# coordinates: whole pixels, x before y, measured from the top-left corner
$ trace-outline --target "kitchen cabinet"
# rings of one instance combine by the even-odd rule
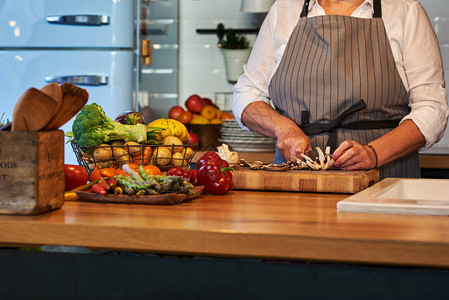
[[[421,173],[423,178],[440,178],[449,179],[449,148],[445,147],[436,147],[432,148],[425,152],[420,154]]]

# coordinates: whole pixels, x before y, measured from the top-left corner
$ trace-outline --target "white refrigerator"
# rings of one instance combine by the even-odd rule
[[[89,103],[95,102],[102,106],[108,116],[113,119],[119,114],[134,109],[133,91],[136,91],[136,69],[138,50],[136,46],[136,13],[138,3],[133,0],[1,0],[0,4],[0,115],[4,112],[6,117],[11,119],[15,103],[23,92],[30,87],[40,88],[48,83],[69,81],[87,90],[89,94]],[[65,163],[77,164],[76,158],[69,143],[65,146]],[[72,120],[61,128],[65,132],[71,130]]]

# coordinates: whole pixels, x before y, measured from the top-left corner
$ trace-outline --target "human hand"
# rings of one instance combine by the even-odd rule
[[[300,128],[295,125],[290,127],[283,127],[280,133],[276,135],[277,141],[277,146],[278,150],[283,157],[288,161],[292,160],[292,157],[301,158],[301,154],[308,150],[312,150],[310,138],[306,135],[304,133]]]
[[[354,141],[350,140],[346,140],[340,144],[338,148],[334,151],[333,155],[334,163],[334,167],[341,169],[348,170],[363,170],[375,168],[377,163],[376,159],[376,155],[373,149],[365,145],[362,145]]]

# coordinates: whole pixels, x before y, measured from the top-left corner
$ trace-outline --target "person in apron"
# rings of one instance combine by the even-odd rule
[[[411,115],[412,92],[405,87],[394,57],[382,15],[382,2],[388,3],[388,11],[392,9],[391,0],[350,0],[342,1],[332,0],[310,1],[276,0],[279,11],[294,2],[302,2],[299,18],[284,46],[276,44],[283,52],[272,73],[260,67],[265,77],[257,73],[257,60],[268,61],[268,57],[259,57],[252,53],[244,73],[234,88],[234,112],[243,129],[247,126],[257,132],[277,138],[275,163],[284,162],[318,146],[323,149],[329,144],[333,152],[335,167],[348,170],[379,168],[381,177],[420,177],[418,150],[423,147],[429,147],[441,137],[447,124],[448,112],[441,58],[435,36],[432,34],[433,59],[430,72],[437,75],[431,78],[434,83],[434,95],[430,95],[431,102],[439,101],[427,110],[436,111],[434,115],[438,124],[431,128],[438,137],[433,139],[425,136],[421,129],[418,116],[417,125]],[[264,47],[266,40],[265,34],[259,42],[259,36],[254,47]],[[325,12],[309,18],[311,7]],[[271,30],[276,26],[265,21],[261,30]],[[269,103],[260,100],[265,88],[268,93]],[[248,91],[257,96],[249,102],[244,98]],[[414,1],[408,0],[395,0],[411,7]],[[266,85],[258,86],[259,77],[264,78]],[[370,17],[352,17],[356,14]],[[430,79],[423,75],[422,82]],[[426,30],[433,33],[431,27]]]

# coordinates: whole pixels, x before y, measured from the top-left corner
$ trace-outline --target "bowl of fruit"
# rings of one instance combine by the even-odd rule
[[[189,96],[184,103],[185,108],[180,105],[172,106],[168,112],[168,117],[177,120],[185,125],[190,134],[190,142],[198,144],[199,146],[198,150],[204,151],[211,150],[215,150],[219,144],[218,140],[220,136],[220,130],[222,122],[235,116],[230,112],[224,112],[214,103],[208,98],[194,94]]]

